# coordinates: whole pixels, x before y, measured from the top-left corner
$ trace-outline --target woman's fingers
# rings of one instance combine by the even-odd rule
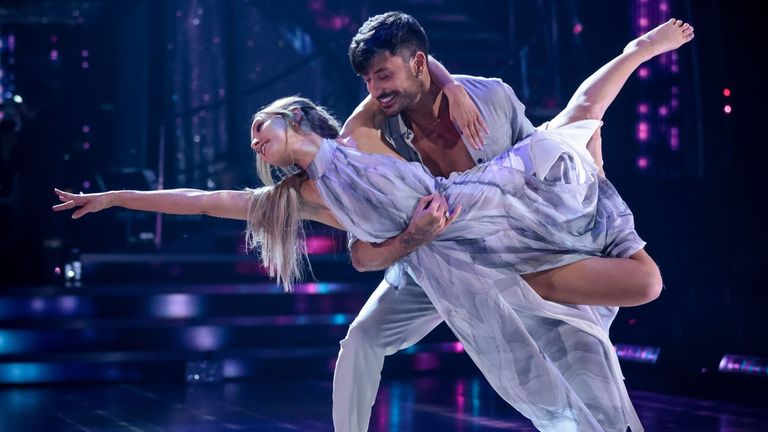
[[[62,204],[55,205],[52,207],[53,211],[61,211],[70,209],[77,206],[77,204],[73,201],[68,201]]]
[[[78,219],[84,215],[90,212],[91,211],[87,208],[89,207],[82,207],[73,213],[72,216],[73,219]]]

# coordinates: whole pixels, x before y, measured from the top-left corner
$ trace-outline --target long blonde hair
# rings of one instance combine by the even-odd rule
[[[307,176],[298,166],[274,167],[256,154],[257,173],[265,186],[257,189],[248,189],[251,195],[249,201],[246,241],[248,249],[257,249],[262,263],[271,277],[275,277],[286,291],[291,291],[295,282],[303,277],[303,261],[307,260],[306,240],[301,217],[303,202],[301,196],[301,187]],[[340,125],[327,110],[304,98],[293,96],[276,100],[254,115],[254,120],[269,116],[280,116],[292,130],[301,134],[314,133],[324,138],[338,138],[340,131]],[[276,184],[272,175],[274,168],[278,168],[279,180]]]

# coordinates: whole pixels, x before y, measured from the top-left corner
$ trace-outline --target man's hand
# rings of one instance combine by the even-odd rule
[[[421,198],[418,203],[415,211],[407,228],[398,238],[403,248],[408,251],[412,251],[421,246],[431,241],[442,233],[459,215],[461,211],[461,205],[457,206],[452,213],[449,213],[448,204],[444,197],[438,194],[433,194]]]
[[[458,130],[468,141],[474,148],[479,150],[483,144],[483,137],[489,133],[488,128],[478,109],[467,93],[464,87],[458,83],[453,83],[445,86],[443,90],[449,101],[449,112],[451,120]]]
[[[438,194],[424,196],[419,202],[408,226],[405,230],[396,236],[379,243],[374,244],[356,240],[351,246],[351,257],[353,266],[359,271],[375,271],[384,269],[390,266],[419,247],[431,241],[442,233],[459,215],[461,211],[461,205],[457,206],[452,213],[448,215],[448,205],[446,200]]]

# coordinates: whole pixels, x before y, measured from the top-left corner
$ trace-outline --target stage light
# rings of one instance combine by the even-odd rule
[[[739,355],[725,354],[721,359],[718,370],[721,372],[730,373],[740,373],[754,375],[768,375],[768,359],[764,358],[744,356]]]
[[[730,97],[731,96],[731,92],[729,88],[725,88],[723,91],[723,95],[726,97]]]
[[[653,364],[657,362],[660,352],[660,348],[658,347],[617,344],[615,347],[617,354],[620,359],[637,362],[646,363],[651,363]]]
[[[19,95],[14,95],[13,98],[14,102],[19,103],[19,104],[23,103],[23,98]]]
[[[731,105],[725,105],[723,109],[725,114],[731,114],[732,110],[732,109]]]
[[[573,33],[576,35],[580,34],[583,30],[583,25],[580,23],[576,23],[573,27]]]
[[[639,121],[637,124],[636,134],[636,138],[640,141],[647,141],[649,137],[649,126],[648,122],[644,121]]]
[[[670,147],[673,151],[677,151],[679,148],[680,143],[679,136],[679,128],[675,127],[674,127],[670,129],[670,134],[669,143]]]
[[[183,319],[198,318],[203,310],[203,305],[199,296],[186,294],[169,294],[165,295],[156,296],[151,300],[150,308],[152,316],[158,318]]]
[[[636,164],[639,169],[644,170],[648,168],[650,164],[648,158],[644,156],[641,156],[637,158],[637,160]]]
[[[191,361],[186,364],[186,379],[188,383],[201,382],[219,382],[224,378],[223,369],[223,361]]]

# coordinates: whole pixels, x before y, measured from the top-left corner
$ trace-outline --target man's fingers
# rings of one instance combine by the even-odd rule
[[[447,217],[445,225],[447,226],[448,225],[452,223],[460,214],[462,210],[462,205],[458,204],[454,209],[452,213]]]
[[[427,208],[433,199],[435,195],[433,193],[432,195],[428,195],[421,198],[420,199],[418,204],[418,208],[423,210]]]
[[[440,197],[439,201],[438,199],[438,204],[435,210],[435,214],[442,219],[446,215],[447,211],[448,208],[444,198]]]
[[[440,196],[436,194],[432,195],[432,200],[429,204],[429,206],[425,209],[430,211],[433,213],[437,213],[438,209],[441,204]]]

